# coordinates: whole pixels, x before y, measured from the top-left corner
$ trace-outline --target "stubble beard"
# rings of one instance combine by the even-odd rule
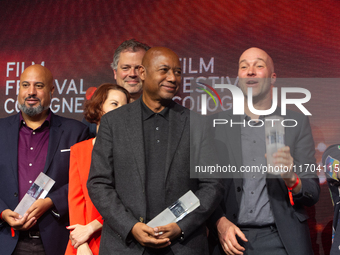
[[[33,97],[27,97],[22,105],[18,103],[18,107],[22,112],[31,117],[41,114],[41,113],[49,108],[49,106],[47,106],[43,107],[41,104],[41,100],[39,98]],[[39,105],[35,107],[33,106],[26,106],[25,103],[27,99],[35,99],[39,100]]]

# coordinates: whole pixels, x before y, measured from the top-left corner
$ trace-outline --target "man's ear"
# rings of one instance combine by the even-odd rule
[[[114,76],[115,81],[117,78],[116,79],[117,76],[117,72],[114,68],[113,70]]]
[[[271,78],[271,86],[272,84],[273,86],[276,81],[276,73],[272,73]]]
[[[138,68],[138,72],[139,72],[140,79],[144,81],[146,76],[146,70],[144,66],[142,65],[141,64]]]
[[[54,89],[55,91],[55,87],[52,83],[52,87],[50,92],[51,94],[51,99],[53,97]]]

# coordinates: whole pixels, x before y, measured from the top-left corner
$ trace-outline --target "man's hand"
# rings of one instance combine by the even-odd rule
[[[153,228],[150,227],[143,223],[137,222],[133,227],[131,231],[131,233],[136,240],[143,246],[154,248],[162,248],[166,247],[171,244],[170,243],[170,239],[168,238],[158,237],[158,234],[156,235]]]
[[[93,255],[93,254],[87,242],[84,243],[77,248],[77,255]]]
[[[179,238],[182,232],[180,228],[177,224],[178,223],[172,223],[154,228],[155,236],[156,234],[157,238],[168,238],[171,240],[173,240]]]
[[[280,174],[285,183],[288,187],[292,187],[296,182],[297,178],[293,171],[293,158],[290,153],[290,148],[287,146],[284,147],[280,148],[277,152],[273,154],[274,160],[275,165],[280,165],[285,168],[283,169],[288,169],[288,171]],[[301,180],[298,185],[292,190],[292,193],[297,194],[301,189],[302,185]]]
[[[289,146],[284,146],[286,147],[279,148],[277,152],[273,154],[274,162],[275,165],[284,167],[284,169],[288,169],[289,170],[285,173],[283,173],[284,177],[289,177],[295,174],[293,172],[292,174],[293,164],[293,158],[290,153],[290,149]]]
[[[7,222],[14,230],[20,230],[24,231],[29,229],[34,225],[35,225],[37,221],[35,217],[31,217],[28,221],[28,215],[26,212],[23,217],[17,213],[9,209],[7,209],[3,211],[2,216],[3,220]]]
[[[94,232],[90,224],[86,225],[75,224],[77,225],[72,225],[67,227],[68,230],[71,230],[70,237],[71,243],[74,247],[76,249],[81,245],[88,241],[88,240],[93,233]]]
[[[245,248],[243,247],[237,242],[236,235],[246,242],[248,241],[245,236],[243,232],[234,224],[231,222],[225,217],[221,217],[216,223],[218,232],[219,239],[222,247],[226,254],[231,255],[242,255],[245,250]]]
[[[34,217],[34,218],[38,220],[46,211],[53,207],[53,203],[51,199],[48,197],[44,199],[37,199],[30,207],[26,212],[28,215],[28,220],[29,220]]]

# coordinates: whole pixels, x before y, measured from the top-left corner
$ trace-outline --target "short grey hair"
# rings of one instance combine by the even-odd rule
[[[112,69],[117,70],[117,68],[121,52],[126,50],[129,51],[136,52],[140,50],[144,50],[146,51],[151,48],[149,46],[134,39],[130,39],[125,41],[115,50],[113,58],[113,62],[111,64]]]

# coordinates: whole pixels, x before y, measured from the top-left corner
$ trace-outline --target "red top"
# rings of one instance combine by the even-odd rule
[[[96,219],[103,225],[103,220],[101,216],[94,206],[90,199],[86,185],[88,178],[90,168],[93,145],[93,139],[89,139],[78,143],[71,147],[69,177],[69,193],[68,195],[69,207],[70,225],[78,224],[85,225]],[[92,251],[93,255],[99,254],[100,239],[101,231],[96,231],[88,241],[89,246]],[[65,255],[76,254],[77,250],[73,248],[70,240],[65,253]]]

